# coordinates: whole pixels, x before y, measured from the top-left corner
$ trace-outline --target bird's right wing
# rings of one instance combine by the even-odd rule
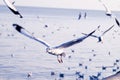
[[[15,7],[14,5],[7,0],[3,0],[4,2],[11,11],[15,14],[20,16],[20,18],[24,18],[23,17]]]
[[[13,24],[13,27],[20,33],[38,42],[39,42],[47,47],[50,47],[47,43],[42,40],[39,39],[34,36],[28,31],[21,26],[17,24]]]
[[[84,36],[77,39],[72,40],[64,43],[60,45],[55,47],[56,48],[66,48],[79,43],[81,42],[93,34],[100,26],[98,26],[97,29],[94,30],[87,35]]]
[[[89,35],[92,37],[98,38],[98,36],[94,35]],[[86,35],[87,35],[89,34],[83,33],[81,34]]]

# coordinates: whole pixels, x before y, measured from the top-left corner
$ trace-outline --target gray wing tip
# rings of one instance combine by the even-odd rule
[[[22,29],[25,29],[19,25],[14,23],[13,26],[18,32],[21,32]]]

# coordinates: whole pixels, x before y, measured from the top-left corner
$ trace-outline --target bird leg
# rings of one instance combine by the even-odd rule
[[[58,54],[57,59],[59,63],[63,63],[62,56],[63,55],[59,55]]]
[[[63,63],[62,56],[65,57],[65,53],[61,53],[63,54],[57,55],[57,59],[59,63]]]

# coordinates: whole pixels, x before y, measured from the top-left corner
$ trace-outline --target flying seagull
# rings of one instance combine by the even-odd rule
[[[24,18],[23,17],[15,7],[13,4],[15,3],[10,3],[9,0],[3,0],[4,2],[7,6],[15,15],[19,15],[20,18]]]
[[[111,17],[112,15],[112,13],[110,9],[100,0],[98,1],[101,2],[104,7],[106,11],[106,15]]]
[[[89,75],[89,80],[99,80],[100,75],[101,77],[101,72],[98,72],[97,76],[94,75],[90,76]]]
[[[99,36],[95,35],[89,35],[92,37],[98,38],[98,42],[102,42],[102,38],[100,38],[104,35],[115,26],[113,25],[105,31]],[[81,34],[86,35],[87,35],[89,34],[83,33]]]
[[[120,24],[118,20],[115,15],[113,15],[110,9],[100,0],[99,0],[105,8],[106,10],[106,15],[114,18],[115,21],[118,26],[120,27]]]
[[[24,28],[21,26],[17,24],[13,24],[13,27],[20,33],[38,42],[42,44],[47,47],[46,50],[47,53],[57,56],[57,59],[59,63],[60,63],[64,62],[62,61],[62,57],[65,57],[65,54],[63,50],[65,48],[67,48],[71,46],[81,42],[87,38],[95,32],[99,27],[91,32],[87,35],[84,36],[77,39],[72,40],[59,45],[54,47],[51,47],[49,44],[42,40],[37,38],[32,34]]]

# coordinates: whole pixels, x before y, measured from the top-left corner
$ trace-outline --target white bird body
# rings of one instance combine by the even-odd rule
[[[63,49],[55,48],[51,48],[47,50],[48,53],[54,55],[61,55],[59,54],[64,53],[64,50]]]

